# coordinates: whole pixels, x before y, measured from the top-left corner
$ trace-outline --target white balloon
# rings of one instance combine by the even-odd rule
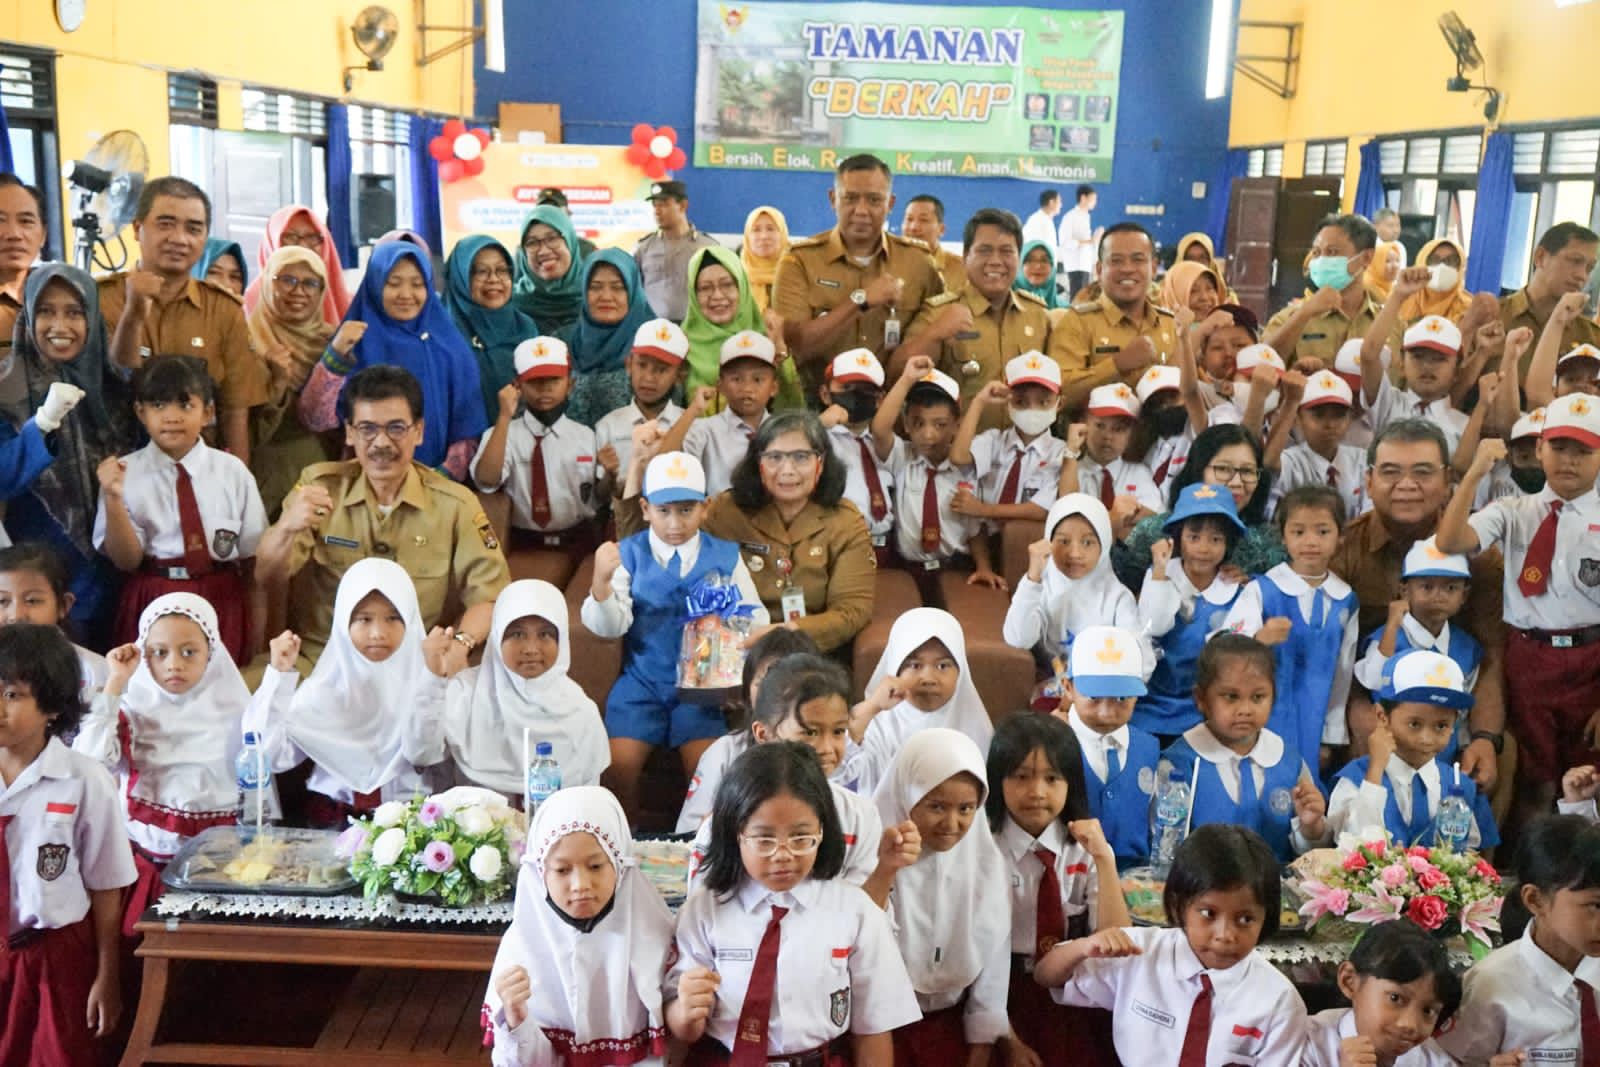
[[[672,140],[663,135],[658,134],[650,140],[649,146],[651,154],[659,158],[665,158],[671,154],[674,146]]]
[[[483,146],[476,136],[470,133],[464,133],[456,138],[453,144],[454,155],[460,160],[470,160],[478,158],[481,154]]]

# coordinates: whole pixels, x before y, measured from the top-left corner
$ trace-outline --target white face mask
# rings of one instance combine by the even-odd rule
[[[1056,420],[1057,412],[1052,408],[1038,409],[1018,409],[1012,406],[1009,411],[1012,424],[1021,433],[1030,437],[1036,436],[1049,430]]]
[[[1455,288],[1459,279],[1459,271],[1454,267],[1444,262],[1430,266],[1427,287],[1430,291],[1439,292],[1448,292]]]
[[[1238,381],[1233,384],[1232,401],[1241,416],[1246,412],[1250,399],[1252,384],[1247,381]],[[1263,409],[1263,414],[1270,414],[1278,407],[1280,399],[1278,390],[1275,386],[1267,395]]]

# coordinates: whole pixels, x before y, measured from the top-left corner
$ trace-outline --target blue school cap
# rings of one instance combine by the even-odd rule
[[[1459,665],[1447,655],[1428,650],[1409,650],[1389,658],[1383,667],[1382,682],[1377,695],[1379,701],[1397,703],[1423,703],[1460,710],[1473,707],[1474,696],[1467,690],[1463,673]]]
[[[1195,483],[1185,487],[1180,493],[1177,503],[1162,525],[1167,529],[1187,519],[1203,515],[1212,515],[1222,517],[1233,524],[1241,534],[1247,532],[1246,526],[1238,516],[1231,492],[1224,486],[1202,483]]]
[[[1087,698],[1121,698],[1143,696],[1147,691],[1143,674],[1143,654],[1138,642],[1128,631],[1112,626],[1091,626],[1075,635],[1068,657],[1068,676],[1076,692]]]

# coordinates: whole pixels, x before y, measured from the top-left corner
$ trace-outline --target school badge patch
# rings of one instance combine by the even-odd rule
[[[43,844],[39,846],[35,872],[41,880],[49,882],[57,879],[65,872],[70,851],[70,846],[63,844]]]
[[[850,1011],[850,989],[847,987],[836,991],[830,995],[829,1014],[830,1022],[837,1027],[845,1027],[848,1023]]]
[[[212,553],[219,558],[225,559],[235,553],[238,542],[238,532],[229,530],[219,529],[213,533]]]
[[[1579,581],[1584,585],[1592,588],[1600,585],[1600,559],[1580,559],[1578,570]]]
[[[1290,789],[1279,788],[1271,791],[1268,797],[1268,804],[1271,811],[1280,817],[1289,814],[1293,809],[1293,799]]]

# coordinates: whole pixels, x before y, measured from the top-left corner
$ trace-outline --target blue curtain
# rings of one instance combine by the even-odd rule
[[[1360,167],[1354,202],[1354,212],[1370,219],[1385,206],[1378,140],[1372,139],[1360,146]]]
[[[328,147],[326,155],[326,193],[328,205],[327,224],[339,253],[341,263],[347,268],[355,268],[359,263],[357,247],[353,238],[351,195],[351,181],[353,166],[350,142],[348,107],[342,104],[330,104],[327,109]]]
[[[412,189],[412,213],[411,228],[423,237],[438,258],[442,260],[447,252],[442,246],[438,165],[428,152],[429,143],[442,133],[443,121],[414,115],[409,122],[410,165]]]
[[[9,127],[5,115],[3,104],[0,104],[0,172],[15,173],[15,166],[9,136]],[[0,64],[0,77],[4,72],[4,66]]]
[[[1476,200],[1465,282],[1466,291],[1499,294],[1507,236],[1515,192],[1512,164],[1512,135],[1497,131],[1489,135],[1478,175]]]
[[[1226,255],[1225,242],[1231,194],[1231,186],[1234,179],[1246,176],[1248,169],[1248,151],[1243,149],[1231,149],[1226,152],[1211,190],[1207,229],[1218,255]]]

